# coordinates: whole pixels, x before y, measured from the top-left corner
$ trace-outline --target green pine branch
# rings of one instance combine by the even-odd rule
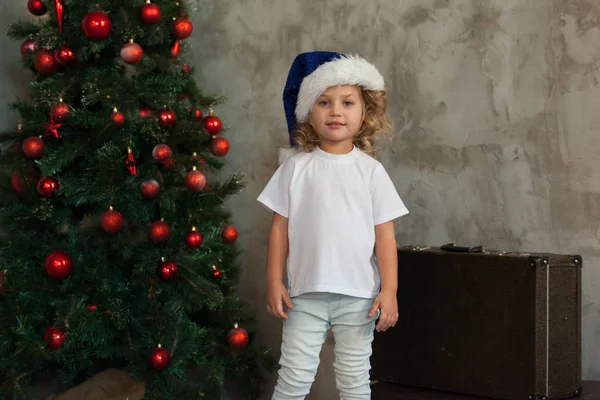
[[[233,380],[247,399],[258,398],[265,382],[265,374],[274,366],[268,350],[256,345],[255,320],[237,290],[241,270],[248,268],[237,245],[224,243],[220,233],[232,216],[224,202],[244,188],[244,174],[223,175],[222,170],[228,160],[211,154],[211,137],[203,132],[202,121],[194,121],[190,111],[199,107],[206,116],[212,108],[217,116],[226,98],[206,93],[195,83],[193,72],[203,66],[192,66],[190,75],[182,69],[189,40],[182,40],[179,56],[172,58],[172,20],[191,8],[190,2],[155,0],[164,15],[159,25],[143,25],[138,18],[142,0],[100,0],[93,2],[68,2],[63,33],[59,32],[50,2],[46,1],[49,16],[35,21],[18,21],[10,26],[6,34],[13,39],[36,41],[38,48],[52,51],[65,44],[76,54],[76,60],[45,76],[37,73],[33,53],[23,56],[24,73],[31,75],[28,100],[15,99],[8,107],[19,115],[20,127],[0,136],[0,266],[0,336],[0,398],[28,399],[28,385],[47,374],[68,386],[80,383],[105,367],[119,368],[147,382],[145,399],[203,398],[216,400]],[[87,13],[99,9],[111,17],[112,31],[105,40],[91,41],[82,34],[81,21]],[[73,271],[66,280],[53,280],[43,268],[47,255],[58,249],[66,251],[73,259]],[[43,125],[50,122],[51,109],[61,100],[70,107],[68,116],[59,122],[58,139],[46,134]],[[172,354],[168,369],[156,372],[148,364],[148,355],[159,343]],[[119,61],[121,48],[132,39],[143,48],[144,58],[134,67]],[[227,341],[227,333],[237,323],[249,332],[249,347],[233,351]],[[109,206],[123,215],[123,227],[116,233],[105,232],[100,223]],[[23,140],[31,136],[43,136],[44,154],[35,160],[24,157]],[[42,337],[49,325],[65,329],[66,337],[63,346],[51,351]],[[186,190],[185,177],[194,166],[205,174],[208,185],[198,193]],[[148,232],[152,223],[163,218],[172,231],[168,241],[153,244]],[[157,267],[163,257],[177,264],[178,276],[167,283],[157,276]],[[38,178],[48,176],[60,183],[57,196],[43,197],[38,191]],[[154,160],[152,153],[156,144],[167,144],[173,152],[170,166]],[[139,190],[142,181],[155,179],[161,188],[158,196],[146,199]],[[188,249],[183,238],[194,226],[204,239],[199,249]],[[158,117],[163,108],[174,112],[178,121],[171,127],[160,126]],[[109,118],[115,108],[125,116],[125,124],[116,127]],[[125,165],[129,147],[136,162],[136,175],[132,175]],[[149,106],[151,114],[143,117],[139,110]],[[216,268],[221,276],[212,276]]]

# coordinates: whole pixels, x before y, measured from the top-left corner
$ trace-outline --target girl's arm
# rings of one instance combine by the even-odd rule
[[[375,226],[376,241],[375,246],[375,253],[378,262],[381,281],[381,289],[379,294],[376,298],[368,314],[371,318],[380,308],[380,314],[379,321],[376,327],[376,331],[385,331],[396,323],[398,318],[397,293],[398,280],[397,263],[397,246],[395,236],[393,221],[389,221]]]
[[[397,246],[395,236],[393,221],[390,221],[385,223],[375,226],[376,239],[375,246],[375,252],[379,267],[381,279],[381,292],[390,292],[396,295],[398,283],[397,260]]]
[[[293,307],[291,300],[283,283],[283,270],[288,254],[288,219],[275,212],[273,216],[269,240],[267,259],[267,306],[268,312],[272,315],[285,319],[289,316],[283,311],[283,301],[289,308]]]

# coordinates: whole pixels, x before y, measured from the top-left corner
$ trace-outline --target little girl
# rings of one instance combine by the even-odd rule
[[[374,159],[372,146],[375,134],[389,128],[383,79],[376,67],[359,57],[348,57],[334,52],[311,52],[298,55],[291,67],[284,91],[284,105],[293,154],[281,164],[257,200],[273,212],[268,251],[267,280],[267,309],[270,314],[284,319],[279,375],[272,399],[304,399],[309,392],[317,371],[321,348],[330,326],[335,340],[335,363],[336,383],[341,399],[370,399],[369,379],[371,348],[374,330],[385,331],[397,322],[397,252],[393,221],[408,212],[382,164]],[[288,288],[283,285],[283,268],[287,261]]]

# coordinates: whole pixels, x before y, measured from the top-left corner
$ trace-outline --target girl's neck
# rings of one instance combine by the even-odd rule
[[[319,148],[323,151],[332,154],[346,154],[352,151],[354,147],[352,141],[342,141],[338,142],[320,141]]]

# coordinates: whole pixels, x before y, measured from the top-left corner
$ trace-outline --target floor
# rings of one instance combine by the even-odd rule
[[[407,387],[380,382],[372,384],[372,393],[371,400],[487,400],[487,398],[461,395]],[[583,395],[577,399],[581,400],[600,400],[600,381],[583,381]]]

